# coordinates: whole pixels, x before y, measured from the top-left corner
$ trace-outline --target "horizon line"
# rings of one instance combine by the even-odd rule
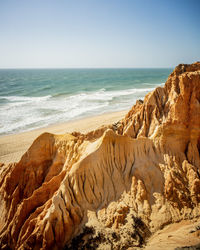
[[[38,69],[170,69],[175,67],[177,66],[172,66],[170,67],[5,67],[1,68],[0,66],[0,70],[13,69],[19,70]]]

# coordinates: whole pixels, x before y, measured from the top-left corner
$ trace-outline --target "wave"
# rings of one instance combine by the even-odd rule
[[[134,88],[109,91],[104,88],[102,88],[95,91],[77,93],[69,96],[65,95],[53,96],[55,95],[48,95],[40,97],[14,96],[0,96],[0,100],[6,100],[6,104],[4,101],[0,106],[0,134],[19,132],[46,126],[53,123],[62,122],[74,119],[102,113],[130,108],[138,98],[142,99],[148,92],[153,90],[155,88]]]
[[[47,96],[38,97],[34,97],[20,96],[0,96],[0,100],[3,99],[7,100],[11,102],[25,102],[40,101],[44,101],[52,97],[51,95],[47,95]]]
[[[47,126],[53,123],[63,121],[67,121],[75,118],[82,117],[87,114],[91,114],[95,111],[104,108],[110,104],[106,101],[105,103],[96,105],[82,105],[78,103],[69,107],[64,106],[63,103],[57,104],[56,109],[53,110],[53,103],[49,105],[50,104],[45,104],[46,108],[41,109],[41,106],[30,106],[25,105],[21,107],[16,106],[14,110],[11,107],[10,109],[0,113],[0,120],[5,122],[2,125],[0,122],[0,134],[11,133],[29,130]],[[44,113],[49,109],[50,112],[45,117]]]
[[[101,89],[95,92],[82,93],[70,96],[69,99],[70,100],[76,99],[77,100],[82,101],[87,100],[93,101],[97,100],[108,101],[121,96],[127,96],[132,95],[138,93],[146,93],[151,91],[155,88],[143,88],[139,89],[133,88],[134,89],[129,89],[113,91],[105,91],[105,89]]]

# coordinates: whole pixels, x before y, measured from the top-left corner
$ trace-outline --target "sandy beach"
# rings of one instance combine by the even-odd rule
[[[84,133],[94,130],[103,125],[111,124],[118,121],[123,118],[127,112],[127,111],[122,111],[110,113],[106,113],[101,115],[96,116],[68,122],[59,124],[57,124],[46,127],[25,132],[21,133],[8,135],[0,137],[0,162],[6,163],[15,162],[19,161],[21,157],[26,151],[30,146],[35,139],[42,133],[47,132],[57,134],[61,134],[70,133],[74,131],[78,131]]]

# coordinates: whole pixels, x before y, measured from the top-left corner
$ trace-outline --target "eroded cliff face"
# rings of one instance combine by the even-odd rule
[[[1,213],[0,222],[0,249],[61,249],[65,246],[69,248],[73,238],[82,232],[85,222],[95,231],[92,232],[95,243],[88,240],[95,248],[102,248],[110,243],[117,249],[132,246],[141,246],[149,235],[167,224],[189,218],[200,217],[200,73],[200,62],[189,65],[178,65],[172,73],[163,88],[159,87],[145,97],[144,101],[138,101],[129,112],[124,119],[115,124],[91,132],[87,134],[74,133],[63,135],[43,134],[34,141],[32,145],[18,163],[0,166],[0,209]],[[81,238],[82,246],[90,243],[83,243]]]

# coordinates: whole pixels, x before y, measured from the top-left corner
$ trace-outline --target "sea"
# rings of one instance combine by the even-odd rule
[[[143,99],[146,94],[159,86],[163,86],[168,76],[172,71],[172,69],[163,69],[159,68],[147,69],[126,69],[121,69],[0,69],[0,136],[4,135],[22,132],[38,128],[44,127],[49,125],[101,114],[111,112],[130,109],[135,103],[137,99]]]

